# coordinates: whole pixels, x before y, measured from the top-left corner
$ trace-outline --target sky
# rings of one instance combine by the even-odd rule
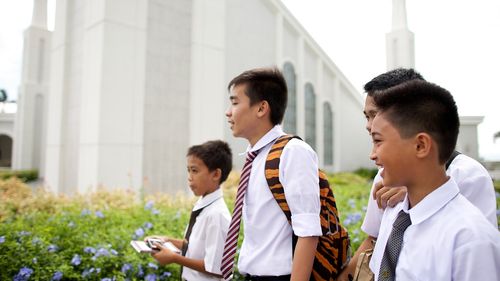
[[[415,67],[426,79],[447,89],[453,94],[461,116],[484,116],[483,123],[478,126],[480,156],[487,160],[500,160],[500,138],[494,143],[493,134],[500,131],[500,90],[495,83],[500,77],[500,0],[406,0],[408,27],[415,35]],[[329,56],[361,94],[363,85],[377,75],[386,71],[385,34],[391,30],[392,8],[392,0],[281,0],[285,5]],[[16,100],[20,77],[23,38],[22,33],[31,21],[32,7],[32,0],[0,0],[0,88],[7,89],[10,100]],[[54,0],[49,0],[49,28],[53,27],[53,12]]]

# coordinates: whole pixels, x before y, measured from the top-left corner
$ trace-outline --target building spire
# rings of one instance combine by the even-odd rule
[[[47,0],[33,0],[33,13],[31,25],[32,26],[38,27],[43,29],[47,29]]]
[[[408,29],[407,22],[406,9],[405,0],[392,0],[392,30],[386,34],[386,46],[387,66],[387,70],[391,70],[399,67],[408,68],[415,68],[414,34]]]
[[[392,3],[393,3],[392,8],[392,29],[393,31],[398,30],[405,30],[408,28],[407,25],[407,20],[406,7],[405,0],[393,0]]]

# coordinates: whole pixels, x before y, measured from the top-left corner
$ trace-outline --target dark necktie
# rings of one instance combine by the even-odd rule
[[[204,208],[200,208],[200,209],[191,212],[191,214],[188,226],[184,239],[186,241],[188,241],[183,244],[182,251],[182,255],[185,256],[188,247],[190,235],[191,235],[192,229],[196,221],[197,216],[200,214],[203,209]]]
[[[409,214],[401,210],[398,215],[393,225],[392,231],[388,239],[385,249],[378,277],[378,280],[385,281],[390,281],[395,280],[395,271],[398,261],[399,256],[401,251],[404,233],[410,224],[411,226],[411,220]]]
[[[240,180],[235,201],[235,205],[227,237],[226,238],[222,261],[221,266],[221,270],[224,280],[231,280],[233,270],[235,253],[236,253],[242,210],[244,198],[248,185],[252,164],[253,161],[259,152],[259,150],[253,152],[249,152],[247,155],[246,161],[241,173]]]

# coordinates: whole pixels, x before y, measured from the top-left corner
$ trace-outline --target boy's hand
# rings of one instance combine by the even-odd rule
[[[397,187],[387,187],[383,185],[383,181],[381,181],[376,183],[374,189],[373,193],[373,197],[377,202],[378,208],[384,209],[388,206],[393,207],[400,202],[404,200],[407,191],[405,186]]]
[[[163,241],[164,242],[168,242],[169,240],[169,238],[165,236],[160,236],[154,235],[152,236],[148,236],[144,238],[144,242],[146,242],[146,244],[149,239],[158,239]]]
[[[177,262],[176,261],[176,259],[179,255],[166,248],[162,245],[158,243],[154,244],[159,250],[158,252],[152,253],[151,254],[152,257],[156,260],[157,260],[160,265],[166,265]]]

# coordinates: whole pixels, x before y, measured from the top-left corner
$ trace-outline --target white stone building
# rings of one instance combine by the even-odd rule
[[[317,151],[321,167],[328,171],[348,171],[363,167],[374,167],[368,157],[371,146],[364,127],[365,121],[362,112],[364,98],[279,0],[57,0],[54,32],[47,31],[46,22],[47,0],[35,0],[33,22],[25,33],[25,48],[14,143],[14,169],[39,169],[44,183],[54,191],[69,194],[93,190],[100,185],[110,188],[144,189],[148,193],[186,191],[185,154],[189,146],[213,139],[225,139],[232,146],[236,170],[242,167],[243,158],[238,155],[245,150],[246,142],[232,137],[224,112],[228,105],[227,83],[235,76],[251,68],[276,65],[284,72],[289,88],[289,103],[283,126],[287,132],[299,135]],[[407,30],[388,36],[388,56],[396,56],[392,63],[413,63],[413,35]],[[404,0],[394,0],[394,26],[406,28]]]

